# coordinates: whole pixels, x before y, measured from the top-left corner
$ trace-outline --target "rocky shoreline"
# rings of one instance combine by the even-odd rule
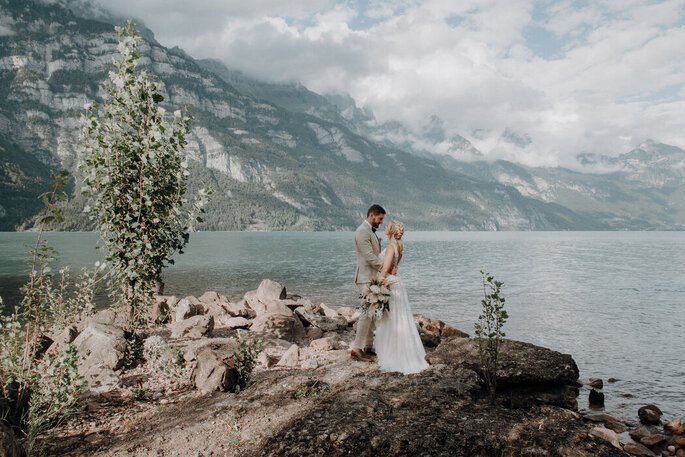
[[[578,368],[571,356],[523,342],[505,340],[502,348],[496,405],[488,404],[473,341],[468,335],[436,319],[415,315],[415,320],[426,349],[430,368],[414,376],[380,372],[376,364],[349,360],[349,346],[359,314],[355,310],[312,303],[305,298],[287,293],[283,285],[264,279],[258,289],[246,293],[243,300],[235,304],[216,292],[207,292],[198,298],[158,296],[152,315],[158,324],[141,347],[145,362],[125,370],[125,343],[117,314],[107,309],[56,334],[47,352],[57,352],[65,342],[76,345],[79,355],[79,370],[90,389],[84,407],[71,422],[60,427],[55,435],[42,438],[49,455],[76,456],[405,456],[643,456],[666,455],[685,456],[685,425],[678,421],[662,424],[660,411],[652,406],[640,409],[639,424],[598,413],[578,414]],[[242,343],[257,339],[263,343],[252,386],[235,394],[238,377],[234,357]],[[12,455],[10,442],[3,455]],[[1,441],[11,441],[4,430]]]

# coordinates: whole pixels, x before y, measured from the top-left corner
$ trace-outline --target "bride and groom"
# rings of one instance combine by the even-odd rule
[[[380,205],[372,205],[367,212],[367,218],[356,231],[354,240],[358,261],[355,282],[361,294],[365,294],[369,284],[375,278],[386,279],[391,282],[390,291],[389,308],[380,318],[370,309],[362,313],[357,324],[356,336],[352,345],[351,359],[371,362],[374,349],[381,371],[398,371],[406,374],[419,372],[428,367],[425,357],[425,351],[415,325],[405,289],[400,279],[396,274],[403,252],[403,244],[401,240],[404,232],[403,223],[394,220],[386,225],[385,231],[390,245],[381,251],[381,242],[375,232],[382,223],[386,212]]]

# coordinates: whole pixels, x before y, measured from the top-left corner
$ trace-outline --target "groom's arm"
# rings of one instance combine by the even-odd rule
[[[372,240],[366,234],[362,233],[355,233],[355,242],[362,257],[367,263],[374,267],[378,269],[383,265],[378,255],[374,253],[373,249]]]

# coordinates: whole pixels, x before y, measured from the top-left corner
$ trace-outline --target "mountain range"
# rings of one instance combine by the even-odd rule
[[[298,84],[276,84],[258,81],[213,60],[196,60],[179,48],[165,48],[154,39],[153,32],[142,27],[141,63],[165,83],[164,103],[170,111],[189,103],[194,119],[186,153],[192,165],[190,188],[193,193],[205,182],[216,190],[207,209],[206,230],[338,230],[355,228],[371,203],[380,203],[388,209],[389,217],[402,219],[411,230],[564,230],[685,229],[685,205],[679,197],[685,185],[685,150],[648,140],[627,153],[614,156],[580,155],[581,162],[605,170],[602,174],[578,172],[562,168],[536,168],[505,161],[490,162],[461,135],[446,137],[440,118],[430,118],[420,133],[396,122],[378,123],[370,110],[359,108],[348,95],[319,95]],[[117,36],[113,27],[123,21],[85,1],[0,0],[0,230],[27,229],[42,205],[35,197],[50,186],[50,173],[64,167],[76,174],[80,117],[88,100],[102,100],[99,84],[106,78],[116,51]],[[62,230],[90,229],[82,211],[85,201],[71,187],[72,198]],[[509,132],[510,141],[529,142],[527,136]]]

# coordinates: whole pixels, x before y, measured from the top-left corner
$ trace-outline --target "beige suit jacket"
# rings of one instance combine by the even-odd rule
[[[356,229],[354,240],[357,257],[357,266],[355,278],[355,283],[358,285],[368,283],[377,276],[379,271],[382,266],[382,260],[378,258],[381,251],[381,246],[380,241],[373,231],[370,225],[365,221]]]

